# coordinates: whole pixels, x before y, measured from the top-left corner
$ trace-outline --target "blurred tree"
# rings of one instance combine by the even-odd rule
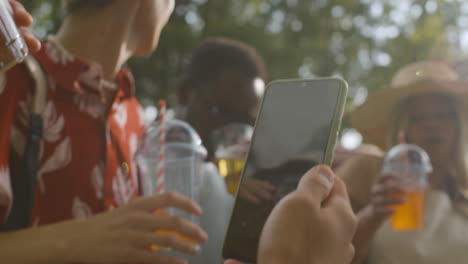
[[[381,87],[388,83],[393,73],[404,64],[425,58],[450,59],[460,57],[459,53],[454,53],[452,47],[458,52],[468,45],[462,41],[468,37],[468,4],[461,0],[401,0],[397,1],[387,0],[231,0],[178,0],[176,10],[164,32],[157,52],[144,58],[136,58],[129,62],[129,66],[133,68],[137,82],[137,95],[145,105],[152,104],[160,98],[167,98],[173,104],[177,81],[183,71],[183,67],[192,49],[203,39],[210,36],[224,36],[244,41],[256,47],[266,60],[272,79],[338,75],[344,77],[350,84],[350,106],[363,100],[368,92]],[[22,0],[26,7],[34,13],[35,19],[34,32],[41,37],[56,30],[60,20],[60,1],[30,0]]]

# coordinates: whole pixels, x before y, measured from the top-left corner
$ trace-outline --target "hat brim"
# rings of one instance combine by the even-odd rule
[[[459,102],[461,106],[462,115],[465,115],[468,109],[468,82],[463,80],[450,81],[421,80],[404,86],[392,87],[382,89],[369,96],[366,101],[352,112],[350,117],[353,127],[361,133],[365,142],[376,145],[385,150],[387,149],[387,140],[392,124],[395,109],[399,103],[409,97],[425,94],[440,94],[448,96]]]

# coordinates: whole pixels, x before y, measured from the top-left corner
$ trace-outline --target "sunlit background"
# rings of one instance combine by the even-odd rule
[[[150,121],[156,116],[156,110],[153,106],[158,99],[165,98],[173,105],[175,100],[174,93],[184,64],[191,51],[203,39],[210,36],[224,36],[244,41],[255,47],[266,60],[270,79],[327,76],[341,76],[349,82],[350,88],[347,111],[364,101],[367,94],[388,84],[392,74],[403,65],[419,60],[430,58],[456,64],[464,63],[468,50],[468,2],[461,0],[268,0],[179,0],[174,14],[162,37],[158,51],[149,57],[133,60],[128,64],[134,70],[138,88],[137,95],[146,107],[146,114]],[[57,29],[61,18],[60,1],[22,0],[23,4],[33,12],[35,18],[34,33],[42,38]],[[357,147],[361,140],[360,134],[349,128],[349,122],[345,119],[341,145],[347,148]]]

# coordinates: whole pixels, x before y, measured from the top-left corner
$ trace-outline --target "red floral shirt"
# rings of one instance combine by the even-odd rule
[[[72,218],[82,218],[123,205],[138,195],[138,178],[133,157],[144,129],[144,119],[141,108],[134,95],[134,82],[129,70],[123,69],[117,74],[116,83],[117,94],[112,102],[105,103],[105,90],[99,68],[75,58],[54,41],[47,41],[40,52],[34,55],[48,74],[47,104],[43,113],[44,131],[40,146],[39,160],[33,214],[30,224],[33,226],[46,224]],[[11,182],[18,176],[29,122],[29,107],[35,86],[24,65],[19,65],[0,77],[0,220],[6,218],[11,208],[12,196]]]

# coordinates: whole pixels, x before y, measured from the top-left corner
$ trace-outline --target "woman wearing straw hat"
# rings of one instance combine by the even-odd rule
[[[395,199],[395,195],[404,193],[404,189],[396,183],[396,174],[380,174],[384,152],[373,157],[365,156],[357,157],[344,164],[338,171],[338,175],[342,177],[347,185],[353,208],[357,214],[359,222],[358,230],[354,240],[356,251],[355,262],[368,261],[365,263],[465,263],[468,256],[468,184],[465,148],[465,134],[464,121],[468,105],[468,83],[459,79],[456,73],[443,63],[437,62],[418,62],[404,67],[395,74],[390,86],[371,95],[364,104],[360,106],[352,113],[351,120],[355,128],[362,133],[365,141],[374,144],[387,151],[393,146],[402,142],[415,144],[423,148],[428,153],[434,170],[429,176],[429,187],[427,191],[424,216],[425,220],[424,227],[418,232],[393,232],[387,219],[395,212],[388,206],[403,203],[402,199]]]

